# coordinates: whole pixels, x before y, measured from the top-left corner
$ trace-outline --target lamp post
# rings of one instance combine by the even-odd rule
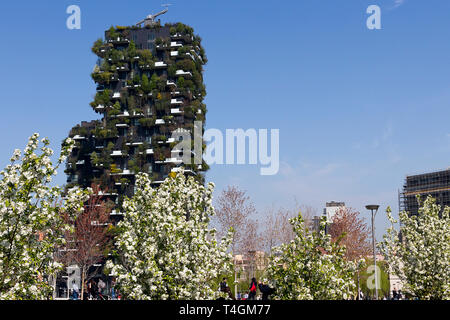
[[[372,234],[372,238],[373,254],[374,262],[375,282],[375,297],[377,301],[378,299],[378,277],[377,273],[376,256],[375,245],[375,241],[374,230],[375,232],[374,222],[375,216],[379,207],[379,205],[366,205],[366,209],[371,211],[371,216]]]

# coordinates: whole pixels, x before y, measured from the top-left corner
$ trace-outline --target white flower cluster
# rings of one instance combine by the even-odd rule
[[[214,185],[210,184],[205,188],[191,177],[186,178],[182,172],[173,177],[169,177],[157,190],[151,189],[149,176],[143,172],[137,176],[135,196],[124,202],[124,218],[118,225],[120,233],[116,238],[117,256],[114,262],[110,261],[106,263],[111,275],[116,276],[118,287],[126,299],[212,299],[217,297],[218,293],[213,281],[223,272],[231,272],[231,254],[227,253],[233,234],[228,234],[219,244],[215,238],[215,231],[208,229],[209,219],[215,213],[212,204],[212,194]]]
[[[325,234],[325,220],[322,220],[319,232],[309,232],[300,213],[298,217],[291,219],[295,234],[295,238],[289,243],[275,248],[272,254],[268,269],[268,276],[275,289],[275,299],[296,300],[327,300],[348,299],[355,289],[355,284],[353,278],[356,265],[345,260],[345,247],[332,242],[330,236]]]
[[[53,256],[57,247],[63,243],[63,236],[65,227],[61,214],[62,210],[71,213],[79,212],[86,197],[86,193],[78,189],[69,190],[66,202],[59,207],[55,205],[61,202],[62,189],[48,186],[58,167],[64,161],[62,157],[54,167],[50,159],[53,153],[49,146],[49,139],[41,139],[42,146],[40,155],[35,153],[39,145],[39,134],[34,134],[29,140],[22,157],[20,150],[15,150],[10,163],[1,173],[0,186],[0,299],[46,299],[51,297],[52,287],[47,281],[49,276],[61,268],[60,264],[54,262]],[[73,146],[73,142],[66,141],[61,154],[67,155]]]
[[[398,222],[391,216],[391,208],[386,209],[391,226],[379,247],[386,258],[391,269],[404,283],[403,291],[407,292],[420,299],[450,299],[450,207],[441,208],[432,197],[428,197],[423,203],[418,214],[409,216],[406,212],[400,212],[400,228],[401,240],[398,232],[393,226]]]

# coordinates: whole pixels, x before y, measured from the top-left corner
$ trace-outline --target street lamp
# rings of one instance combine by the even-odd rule
[[[378,280],[377,273],[376,256],[375,245],[375,241],[374,230],[375,232],[374,222],[375,216],[379,207],[379,205],[366,205],[366,209],[371,211],[372,234],[372,238],[373,254],[374,262],[375,282],[375,297],[377,301],[378,299],[378,284],[377,286]]]

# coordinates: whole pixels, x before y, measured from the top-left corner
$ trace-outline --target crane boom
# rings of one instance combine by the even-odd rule
[[[153,14],[153,19],[159,16],[160,15],[164,14],[164,13],[168,12],[168,8],[165,9],[159,12],[154,15]]]
[[[144,24],[144,26],[151,25],[155,24],[155,18],[159,16],[168,12],[168,7],[166,7],[170,4],[164,5],[166,8],[163,10],[155,14],[151,14],[149,15],[143,20],[135,24],[138,26],[139,26],[142,24]]]

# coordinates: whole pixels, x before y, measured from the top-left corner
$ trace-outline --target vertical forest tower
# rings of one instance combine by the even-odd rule
[[[94,44],[92,50],[99,58],[91,76],[97,85],[95,98],[90,104],[94,111],[100,115],[100,119],[79,124],[71,129],[69,136],[76,141],[76,146],[67,162],[68,187],[75,185],[89,187],[93,183],[100,185],[107,199],[115,203],[116,209],[113,213],[119,212],[123,198],[134,194],[135,175],[141,171],[149,174],[155,187],[159,184],[171,173],[183,166],[186,174],[194,175],[200,181],[204,180],[203,174],[208,168],[206,164],[194,164],[194,151],[191,156],[192,163],[181,163],[180,154],[174,149],[180,140],[171,137],[173,132],[181,132],[194,138],[194,121],[205,121],[206,107],[202,102],[206,93],[202,75],[204,65],[207,61],[200,37],[194,33],[192,28],[181,23],[163,25],[154,21],[154,16],[149,16],[136,26],[124,27],[112,27],[105,32],[105,40],[99,39]]]

